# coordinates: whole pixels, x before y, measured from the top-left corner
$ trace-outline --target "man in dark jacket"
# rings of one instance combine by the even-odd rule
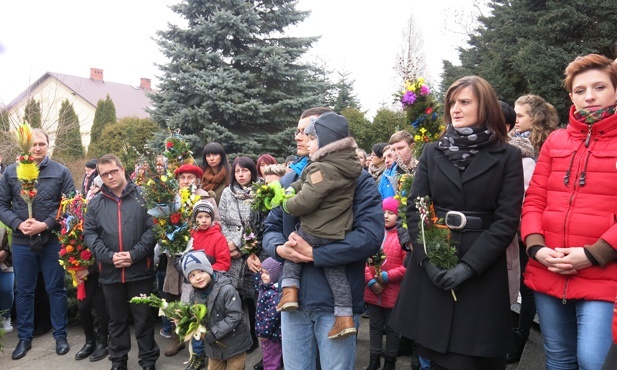
[[[351,336],[335,339],[327,339],[328,333],[334,323],[334,300],[322,267],[345,265],[352,294],[354,321],[357,328],[364,305],[364,266],[367,258],[378,251],[384,236],[384,220],[380,197],[374,179],[364,170],[357,180],[352,208],[354,217],[352,231],[341,241],[324,245],[314,249],[294,232],[299,220],[277,208],[272,210],[265,221],[266,229],[263,241],[263,246],[267,253],[279,261],[288,260],[298,263],[304,263],[298,293],[299,309],[292,312],[282,312],[283,356],[286,368],[315,368],[318,350],[321,368],[330,370],[335,369],[354,369],[356,348],[356,338]],[[298,179],[308,160],[307,139],[303,132],[310,120],[330,110],[326,108],[312,108],[302,113],[296,133],[297,152],[299,159],[291,165],[292,171],[279,180],[284,188]]]
[[[51,319],[57,354],[63,355],[70,351],[66,336],[67,314],[67,298],[64,282],[64,271],[57,261],[60,248],[57,237],[51,232],[60,228],[55,218],[63,194],[68,195],[76,190],[68,168],[50,159],[47,155],[49,147],[49,139],[45,132],[40,129],[33,129],[33,145],[30,152],[40,170],[36,186],[37,192],[32,205],[32,218],[29,217],[27,204],[21,196],[21,182],[17,179],[16,164],[10,165],[0,180],[0,220],[13,230],[12,252],[16,286],[16,303],[17,319],[16,323],[19,339],[18,345],[12,354],[12,360],[23,358],[31,347],[34,327],[34,293],[37,282],[37,276],[42,272],[50,303]]]
[[[128,303],[131,298],[143,294],[149,295],[152,289],[155,273],[153,261],[155,238],[152,219],[147,213],[147,208],[138,188],[131,180],[126,177],[125,171],[118,157],[108,154],[100,158],[98,164],[98,171],[104,183],[100,193],[90,201],[86,215],[84,235],[85,244],[93,251],[99,264],[100,272],[99,280],[103,288],[110,318],[109,329],[109,358],[112,362],[112,370],[123,370],[127,368],[128,353],[130,349],[129,312],[133,315],[135,326],[135,334],[139,348],[139,363],[144,369],[151,370],[155,369],[155,363],[159,356],[159,349],[154,339],[154,323],[148,306]]]

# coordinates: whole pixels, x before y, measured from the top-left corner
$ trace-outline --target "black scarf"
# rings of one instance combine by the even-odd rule
[[[493,142],[493,133],[488,129],[471,127],[455,128],[449,124],[443,137],[439,139],[437,148],[443,152],[451,162],[455,166],[463,171],[470,163],[479,149]]]

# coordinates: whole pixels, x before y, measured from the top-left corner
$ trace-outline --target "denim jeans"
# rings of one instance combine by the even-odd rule
[[[319,349],[321,369],[336,370],[354,370],[356,355],[356,336],[352,335],[335,339],[327,339],[328,333],[332,328],[335,320],[334,312],[310,311],[281,312],[281,327],[283,342],[283,354],[284,366],[286,370],[316,370],[317,347]],[[357,329],[359,325],[359,314],[352,315]]]
[[[611,323],[614,304],[609,302],[597,301],[573,300],[568,301],[564,304],[561,299],[535,292],[536,305],[539,318],[546,356],[546,370],[567,370],[571,369],[590,370],[601,369],[611,343]]]
[[[193,338],[191,338],[191,347],[192,351],[196,356],[200,356],[204,355],[205,351],[205,344],[203,339],[197,340]]]
[[[49,297],[51,316],[51,322],[54,329],[53,334],[54,339],[66,337],[67,315],[67,296],[64,283],[65,272],[58,262],[58,255],[61,245],[57,242],[45,245],[39,252],[32,252],[29,245],[20,245],[14,244],[12,251],[16,285],[16,298],[17,328],[19,340],[31,341],[34,328],[34,293],[37,282],[39,271],[43,273],[46,290]]]
[[[9,318],[11,314],[11,310],[13,305],[14,299],[14,272],[4,272],[0,270],[0,312],[2,312],[2,318]]]

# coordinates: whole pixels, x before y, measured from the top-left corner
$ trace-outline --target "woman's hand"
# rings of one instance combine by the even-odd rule
[[[565,254],[547,247],[539,249],[535,256],[535,259],[547,267],[549,271],[560,274],[567,275],[576,274],[576,270],[570,262],[572,261],[564,260]]]
[[[261,268],[261,262],[257,256],[253,253],[248,256],[246,263],[248,267],[251,271],[255,273],[260,272]]]
[[[81,270],[77,270],[75,273],[76,278],[77,276],[78,281],[80,284],[84,282],[89,274],[89,273],[88,269],[83,269]]]
[[[592,266],[591,262],[586,255],[583,247],[573,247],[569,248],[556,248],[555,251],[563,255],[563,257],[559,259],[558,263],[565,266],[569,266],[569,269],[566,269],[565,272],[553,271],[563,274],[574,274],[578,271]]]
[[[233,242],[228,242],[228,247],[230,251],[230,255],[231,259],[238,259],[242,258],[242,255],[240,251]]]
[[[8,255],[8,251],[4,250],[0,250],[0,262],[4,262],[6,258]]]

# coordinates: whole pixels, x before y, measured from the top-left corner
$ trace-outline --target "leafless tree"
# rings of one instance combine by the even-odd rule
[[[423,37],[421,32],[417,26],[412,13],[403,32],[403,41],[401,46],[401,50],[397,55],[395,69],[397,76],[400,80],[402,82],[425,76],[427,70],[425,54]]]

